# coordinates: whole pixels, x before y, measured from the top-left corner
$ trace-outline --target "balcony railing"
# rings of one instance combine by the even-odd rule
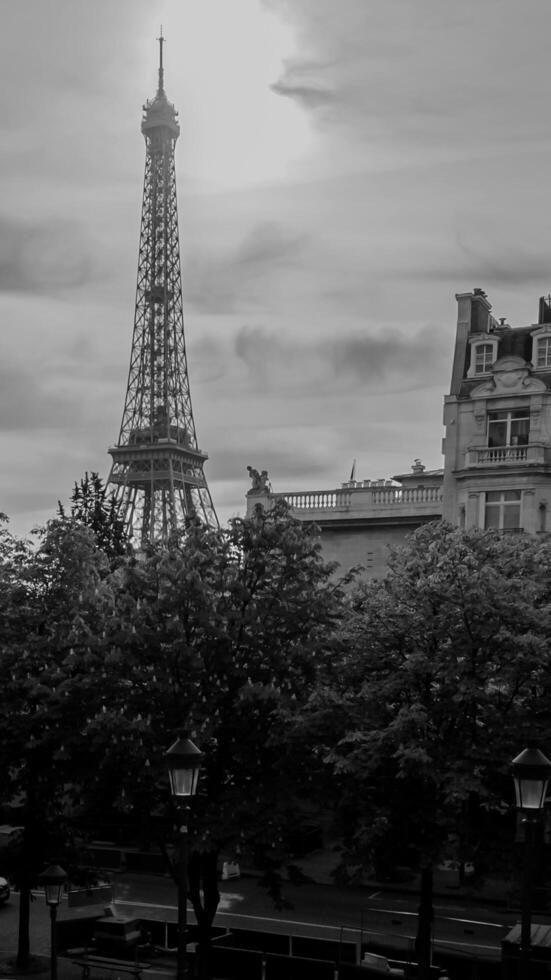
[[[495,447],[476,450],[479,464],[493,463],[524,462],[528,461],[528,446],[507,446],[505,447]]]
[[[527,444],[529,445],[470,448],[466,454],[466,465],[469,467],[488,466],[541,464],[551,461],[551,448],[540,443]]]

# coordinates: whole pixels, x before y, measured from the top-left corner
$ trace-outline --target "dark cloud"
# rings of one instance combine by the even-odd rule
[[[330,88],[318,78],[327,70],[329,65],[311,61],[294,59],[289,59],[284,62],[284,70],[279,80],[271,85],[271,90],[277,94],[292,98],[307,108],[316,109],[331,102],[333,98],[333,94]]]
[[[298,85],[282,80],[271,85],[270,88],[277,94],[295,99],[309,108],[316,108],[331,101],[332,95],[326,90],[304,85]]]
[[[402,376],[420,383],[422,377],[426,377],[449,359],[449,343],[447,337],[437,334],[434,328],[425,328],[405,335],[394,329],[390,329],[375,335],[351,336],[340,338],[335,342],[326,343],[323,347],[328,363],[332,364],[335,379],[355,378],[359,380],[374,381],[378,379],[383,382],[391,377]]]
[[[235,356],[246,366],[251,380],[260,386],[275,390],[281,386],[287,395],[292,392],[299,396],[320,391],[323,385],[330,385],[329,391],[337,393],[350,384],[369,384],[376,387],[392,383],[394,387],[423,386],[446,367],[449,361],[449,336],[433,327],[427,327],[406,334],[394,328],[387,328],[376,333],[354,334],[341,334],[335,338],[306,338],[288,337],[260,327],[244,326],[236,335],[234,343]]]
[[[254,269],[272,268],[276,266],[285,266],[292,262],[304,244],[305,236],[297,233],[291,233],[273,221],[266,221],[255,225],[245,238],[235,253],[235,265],[241,268],[246,267]]]
[[[92,255],[92,248],[79,224],[69,220],[58,220],[34,224],[19,222],[5,216],[0,216],[0,292],[24,292],[38,294],[54,294],[70,288],[79,286],[97,276],[96,262]]]
[[[196,252],[188,257],[184,273],[186,301],[202,312],[215,313],[231,313],[238,309],[263,306],[267,282],[271,283],[280,271],[294,266],[308,240],[308,236],[289,230],[275,222],[268,221],[256,224],[236,248],[225,254],[201,254]]]

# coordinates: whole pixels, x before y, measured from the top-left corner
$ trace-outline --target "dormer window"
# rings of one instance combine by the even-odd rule
[[[535,371],[546,371],[551,370],[551,323],[543,323],[534,328],[531,332],[532,338],[532,363]]]
[[[487,373],[491,370],[491,366],[494,360],[494,344],[478,344],[475,348],[475,375],[483,374]]]
[[[536,354],[536,368],[538,369],[551,368],[551,336],[537,337]]]
[[[479,334],[470,336],[469,341],[471,347],[470,366],[466,377],[472,378],[485,376],[490,374],[498,355],[498,339],[492,335],[484,334]]]

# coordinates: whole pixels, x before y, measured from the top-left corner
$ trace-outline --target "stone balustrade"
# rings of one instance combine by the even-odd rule
[[[470,448],[466,454],[466,465],[470,467],[512,465],[540,465],[551,461],[551,448],[540,443],[532,443],[527,445],[517,446],[511,446]]]
[[[440,487],[421,487],[405,488],[397,486],[359,486],[361,487],[324,491],[305,491],[293,493],[276,493],[271,495],[271,500],[284,499],[292,509],[299,512],[310,511],[324,512],[377,511],[381,509],[410,509],[429,505],[437,510],[441,509],[442,491]]]

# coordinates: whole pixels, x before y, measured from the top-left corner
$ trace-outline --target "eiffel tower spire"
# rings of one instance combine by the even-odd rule
[[[190,394],[184,332],[174,154],[175,144],[180,132],[177,113],[164,92],[163,39],[162,30],[159,40],[159,83],[155,98],[145,103],[141,127],[146,142],[146,155],[134,325],[127,389],[118,443],[108,450],[113,460],[108,482],[113,485],[121,514],[130,537],[137,543],[166,540],[172,531],[183,527],[187,517],[197,516],[212,527],[218,524],[203,469],[207,456],[198,448]]]

